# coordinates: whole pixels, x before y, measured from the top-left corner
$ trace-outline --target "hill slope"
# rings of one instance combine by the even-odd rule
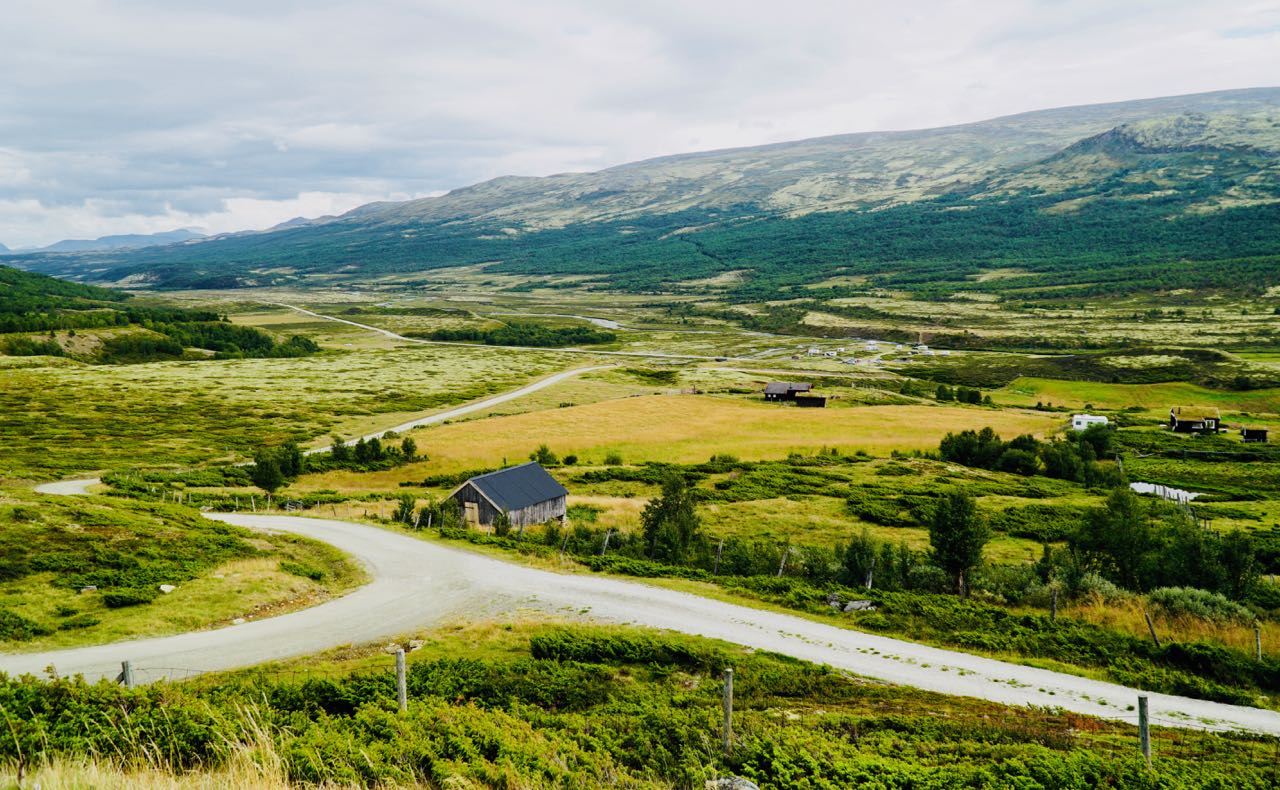
[[[129,252],[17,258],[22,265],[66,275],[177,287],[229,287],[283,282],[304,283],[313,275],[349,280],[483,263],[490,271],[533,277],[572,275],[591,287],[652,291],[702,287],[690,282],[735,271],[739,293],[761,296],[842,274],[868,278],[870,283],[936,291],[972,287],[974,276],[989,269],[1016,265],[1025,275],[984,284],[985,290],[1200,287],[1260,288],[1274,283],[1280,246],[1265,229],[1280,221],[1280,89],[1254,89],[1042,111],[942,129],[847,135],[759,147],[671,156],[583,174],[501,178],[424,200],[369,204],[343,215],[256,233]]]

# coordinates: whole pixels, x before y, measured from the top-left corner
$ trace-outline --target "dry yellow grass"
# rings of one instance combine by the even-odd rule
[[[431,457],[430,468],[441,472],[522,460],[540,444],[546,443],[559,454],[573,453],[586,460],[601,461],[606,453],[617,452],[628,462],[655,461],[688,463],[704,460],[715,453],[730,453],[748,461],[784,457],[791,452],[810,453],[828,445],[851,451],[861,448],[880,455],[893,450],[933,449],[947,432],[989,426],[1006,437],[1024,433],[1043,435],[1058,428],[1059,417],[1032,412],[923,405],[877,406],[807,410],[733,398],[684,395],[660,395],[629,398],[569,408],[495,418],[479,423],[463,423],[434,427],[414,434],[419,444]]]
[[[1157,634],[1162,643],[1168,641],[1187,643],[1199,641],[1218,643],[1232,649],[1252,655],[1255,649],[1255,637],[1253,624],[1237,624],[1217,623],[1193,617],[1168,617],[1155,612],[1151,612]],[[1142,599],[1136,598],[1128,601],[1106,603],[1099,600],[1078,604],[1064,610],[1064,615],[1148,639],[1150,635],[1144,616],[1144,605]],[[1263,655],[1280,655],[1280,623],[1272,621],[1260,621]]]

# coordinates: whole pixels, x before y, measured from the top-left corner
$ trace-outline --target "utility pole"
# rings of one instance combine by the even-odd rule
[[[722,554],[724,545],[724,540],[722,537],[719,541],[715,557],[713,569],[713,576],[718,574]]]

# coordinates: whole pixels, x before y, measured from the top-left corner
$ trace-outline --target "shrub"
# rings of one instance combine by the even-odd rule
[[[11,641],[26,641],[36,637],[50,634],[51,630],[45,626],[6,609],[0,609],[0,640]]]
[[[1153,608],[1170,617],[1192,617],[1212,622],[1227,623],[1231,622],[1242,623],[1252,622],[1256,619],[1250,610],[1220,594],[1190,587],[1168,587],[1154,590],[1147,596],[1148,602]]]
[[[603,463],[607,466],[619,466],[623,464],[623,458],[618,452],[609,452],[605,457]]]
[[[158,594],[158,590],[147,588],[128,588],[104,592],[102,598],[104,605],[110,608],[122,608],[146,604],[154,600]]]
[[[279,563],[279,569],[283,572],[318,582],[322,581],[326,575],[324,571],[305,564],[286,560]]]

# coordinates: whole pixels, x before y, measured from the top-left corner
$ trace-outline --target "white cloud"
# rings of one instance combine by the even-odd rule
[[[654,0],[641,4],[612,0],[476,0],[466,5],[438,0],[302,0],[195,2],[191,0],[7,0],[0,74],[0,240],[12,246],[117,232],[151,232],[185,225],[227,230],[268,225],[291,216],[341,210],[362,201],[424,194],[510,173],[531,175],[602,167],[649,156],[872,129],[933,127],[1044,107],[1280,83],[1280,4],[1250,0],[902,0],[892,3],[805,0],[783,4],[761,0]]]

